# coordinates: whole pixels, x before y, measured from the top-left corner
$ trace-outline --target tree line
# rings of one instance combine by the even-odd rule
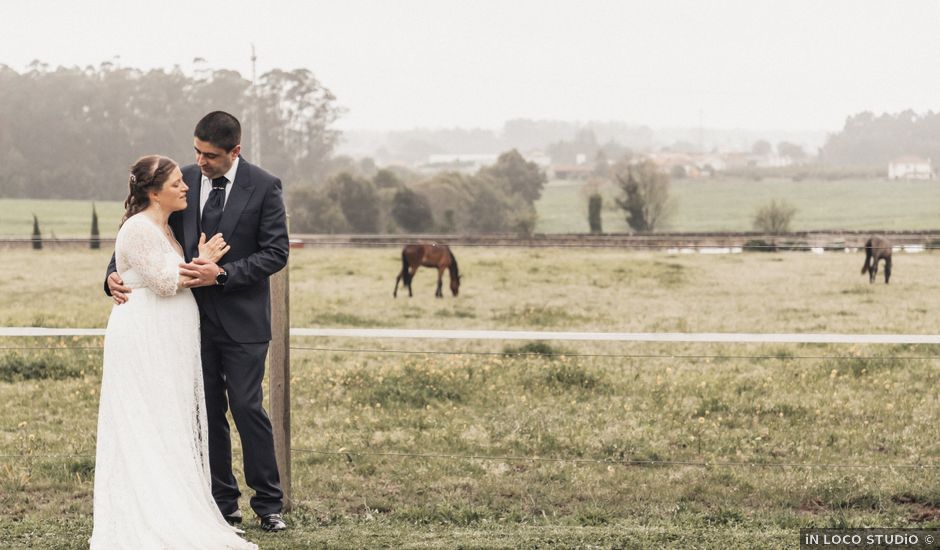
[[[922,115],[909,109],[898,113],[884,113],[879,115],[869,112],[864,112],[848,117],[842,130],[838,133],[831,135],[820,152],[820,162],[830,165],[867,166],[884,167],[895,158],[906,155],[915,155],[936,160],[940,159],[940,113],[928,112]]]
[[[235,70],[204,70],[190,76],[179,69],[146,71],[104,63],[98,66],[53,68],[36,61],[24,73],[0,64],[0,167],[0,196],[11,198],[122,200],[127,194],[127,168],[139,155],[162,153],[185,164],[193,158],[191,136],[194,123],[209,110],[226,110],[243,122],[243,155],[252,162],[252,131],[259,133],[261,165],[282,178],[292,229],[299,232],[515,232],[530,233],[535,227],[535,203],[545,182],[545,173],[514,150],[505,152],[494,165],[473,174],[446,173],[423,178],[405,169],[378,169],[370,158],[359,161],[332,155],[341,133],[331,126],[342,112],[333,94],[306,69],[269,71],[260,77],[255,87]]]
[[[191,138],[194,125],[207,111],[228,110],[242,121],[246,159],[252,160],[248,137],[256,123],[263,146],[262,165],[287,181],[313,181],[323,172],[340,132],[330,127],[341,112],[332,93],[306,69],[288,71],[276,69],[261,75],[254,90],[249,80],[232,70],[208,70],[196,75],[185,75],[180,69],[143,71],[107,63],[94,67],[60,67],[53,69],[37,61],[22,73],[0,64],[0,190],[0,196],[11,198],[73,198],[120,200],[127,194],[127,169],[138,157],[152,153],[164,154],[186,165],[193,159]]]
[[[474,174],[447,172],[423,177],[401,168],[378,169],[370,162],[349,165],[338,170],[321,185],[307,184],[295,186],[287,193],[293,231],[308,233],[490,233],[513,232],[527,235],[533,232],[536,220],[535,202],[541,194],[547,176],[535,163],[525,160],[515,148],[500,155],[494,165],[481,168]]]

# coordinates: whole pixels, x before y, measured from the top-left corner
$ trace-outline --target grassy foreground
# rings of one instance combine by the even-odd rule
[[[296,338],[292,355],[293,464],[295,504],[289,533],[267,536],[251,524],[247,536],[265,548],[795,548],[799,528],[809,526],[940,526],[938,350],[928,346],[818,346],[598,344],[561,343],[524,347],[522,342],[471,342],[324,340]],[[858,272],[862,257],[852,254],[669,255],[608,250],[462,249],[456,251],[464,276],[459,298],[434,299],[432,274],[422,269],[414,281],[415,298],[390,298],[398,265],[397,250],[300,249],[292,255],[292,325],[621,331],[935,333],[940,323],[940,284],[936,254],[898,255],[892,285],[870,285]],[[0,548],[85,548],[90,529],[100,350],[2,350],[0,373]],[[111,306],[99,293],[108,252],[7,250],[3,259],[22,268],[0,282],[0,326],[103,327]],[[6,340],[1,346],[101,346],[99,339]],[[453,458],[440,455],[505,457],[493,460]],[[635,461],[673,461],[687,464],[643,465]],[[473,353],[409,354],[402,350]],[[554,353],[548,356],[510,354],[506,351]]]

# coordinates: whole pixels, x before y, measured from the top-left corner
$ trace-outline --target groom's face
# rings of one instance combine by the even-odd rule
[[[196,164],[200,167],[202,174],[211,179],[223,176],[231,167],[240,152],[240,145],[236,145],[231,151],[227,151],[209,142],[194,138],[194,146],[196,157]]]

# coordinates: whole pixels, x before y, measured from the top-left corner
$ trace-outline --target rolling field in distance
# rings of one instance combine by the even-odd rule
[[[940,183],[933,181],[843,180],[806,180],[798,182],[768,178],[758,181],[717,177],[707,180],[673,180],[671,186],[675,212],[661,230],[679,232],[751,231],[755,211],[772,199],[784,199],[797,208],[791,229],[797,231],[828,229],[919,230],[940,228]],[[0,199],[0,236],[25,238],[31,236],[33,212],[38,216],[43,237],[87,237],[90,233],[91,201]],[[538,217],[536,233],[587,233],[589,228],[587,220],[587,193],[583,182],[558,181],[548,182],[536,206]],[[604,197],[603,228],[605,232],[629,232],[623,213],[614,203],[620,189],[610,184],[600,190]],[[102,237],[114,237],[124,208],[119,201],[95,202],[99,216],[99,229]]]

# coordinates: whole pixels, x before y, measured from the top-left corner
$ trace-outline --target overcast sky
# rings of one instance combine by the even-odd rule
[[[768,1],[435,0],[199,1],[166,0],[146,2],[134,0],[63,1],[0,1],[0,62],[22,72],[34,58],[55,65],[94,65],[119,57],[119,64],[146,69],[178,65],[191,72],[193,57],[204,57],[210,67],[235,69],[250,76],[250,44],[257,46],[259,74],[270,68],[309,68],[348,111],[337,126],[346,129],[401,129],[415,127],[500,127],[506,119],[618,120],[637,124],[759,129],[838,130],[847,115],[861,111],[940,110],[940,1],[804,0]]]

